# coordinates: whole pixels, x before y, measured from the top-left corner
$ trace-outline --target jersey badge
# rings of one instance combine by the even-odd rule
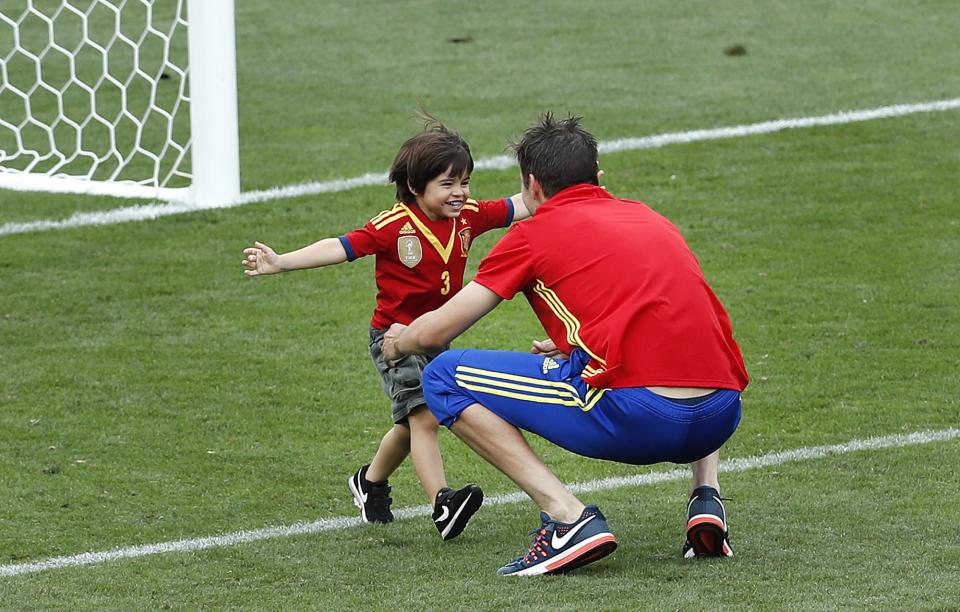
[[[555,369],[561,366],[553,359],[549,357],[546,357],[543,362],[542,369],[543,374],[547,374],[549,370]]]
[[[462,257],[467,257],[470,245],[471,237],[471,229],[469,226],[462,229],[458,232],[460,237],[461,253]]]
[[[402,236],[398,238],[398,255],[401,262],[409,268],[413,268],[422,260],[423,252],[421,242],[417,236]]]
[[[399,231],[399,235],[414,234],[417,233],[409,221],[408,220]]]

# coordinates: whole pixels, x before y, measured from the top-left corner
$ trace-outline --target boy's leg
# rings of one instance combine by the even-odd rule
[[[447,487],[444,471],[442,458],[440,453],[438,436],[439,426],[434,416],[427,410],[425,405],[409,413],[408,422],[410,427],[409,444],[411,459],[416,473],[431,505],[435,500],[438,492],[442,489]]]
[[[410,435],[406,427],[397,424],[384,435],[376,453],[370,464],[362,467],[348,479],[348,486],[354,499],[354,504],[360,509],[361,517],[365,522],[376,523],[388,523],[394,520],[390,507],[392,503],[391,488],[387,480],[400,464],[409,452]]]
[[[382,346],[385,330],[372,329],[370,335],[370,354],[380,374],[383,389],[392,402],[394,423],[407,423],[409,433],[402,447],[397,444],[396,427],[384,437],[377,454],[369,468],[370,477],[387,478],[399,465],[406,454],[410,454],[415,471],[434,509],[434,522],[443,540],[452,539],[462,532],[468,520],[482,504],[483,493],[474,483],[454,492],[447,487],[438,440],[438,425],[434,417],[426,408],[421,385],[422,371],[430,358],[418,355],[409,355],[395,363],[387,364],[382,357]],[[362,475],[359,471],[353,480]]]
[[[407,426],[400,424],[395,424],[383,437],[376,453],[370,463],[365,477],[372,482],[386,481],[400,465],[410,452],[411,437],[410,430]]]
[[[411,459],[423,487],[434,510],[432,517],[442,539],[447,540],[455,538],[463,531],[472,515],[480,508],[483,500],[482,490],[476,484],[469,484],[461,489],[454,491],[447,486],[438,439],[439,425],[431,412],[423,406],[414,410],[408,417],[411,429]]]
[[[348,486],[354,499],[354,504],[361,510],[361,517],[365,522],[376,523],[391,523],[394,518],[390,508],[393,500],[390,496],[391,488],[388,482],[389,476],[397,469],[409,452],[410,446],[409,428],[397,423],[383,437],[376,453],[370,464],[362,467],[348,479]]]

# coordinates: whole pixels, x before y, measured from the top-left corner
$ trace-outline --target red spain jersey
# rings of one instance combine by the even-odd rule
[[[348,261],[368,255],[376,255],[375,273],[377,289],[377,304],[370,324],[375,328],[386,329],[393,323],[409,324],[420,315],[440,307],[462,288],[465,266],[472,239],[489,230],[512,224],[514,212],[511,200],[506,198],[498,201],[483,201],[467,200],[458,217],[433,221],[417,206],[399,202],[391,209],[381,212],[362,227],[339,238],[346,252]]]
[[[555,345],[566,354],[579,347],[591,357],[581,376],[590,386],[601,388],[655,386],[742,389],[749,383],[741,352],[733,337],[729,317],[705,279],[698,262],[675,225],[642,203],[617,199],[601,187],[578,185],[565,189],[541,205],[531,219],[510,229],[482,261],[475,281],[507,300],[522,290]]]

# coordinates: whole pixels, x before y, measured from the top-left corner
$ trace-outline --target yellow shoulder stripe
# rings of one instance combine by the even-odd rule
[[[370,222],[376,224],[380,220],[390,215],[397,213],[400,209],[400,204],[398,201],[391,209],[385,210],[379,213],[369,220]]]
[[[401,211],[401,212],[382,218],[378,221],[374,222],[375,229],[381,229],[387,225],[395,221],[406,217],[406,212]]]

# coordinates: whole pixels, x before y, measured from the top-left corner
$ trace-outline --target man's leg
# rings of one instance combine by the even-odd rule
[[[553,519],[566,523],[574,522],[581,514],[585,507],[559,480],[533,451],[518,429],[476,402],[464,410],[450,429],[481,456],[515,482],[545,512]]]
[[[599,425],[584,417],[581,408],[586,405],[581,391],[558,370],[570,371],[572,366],[533,355],[490,351],[447,351],[428,365],[423,376],[424,395],[433,414],[476,452],[519,485],[542,509],[540,524],[527,553],[500,568],[497,574],[518,576],[565,573],[601,559],[613,552],[618,546],[604,516],[596,506],[584,506],[554,475],[528,445],[518,427],[527,428],[560,445],[597,441]]]
[[[504,565],[496,572],[500,575],[527,576],[545,574],[566,573],[605,557],[617,548],[617,540],[610,531],[605,518],[596,506],[584,506],[556,477],[532,450],[518,429],[477,402],[463,411],[451,430],[481,456],[508,476],[526,492],[543,511],[540,525],[526,554]]]
[[[692,485],[688,508],[687,537],[681,552],[685,558],[733,556],[733,551],[729,543],[729,536],[725,508],[719,492],[718,475],[719,449],[705,457],[692,463]]]
[[[705,457],[691,464],[692,470],[691,492],[698,487],[703,486],[711,487],[719,492],[718,474],[719,454],[718,450]]]

